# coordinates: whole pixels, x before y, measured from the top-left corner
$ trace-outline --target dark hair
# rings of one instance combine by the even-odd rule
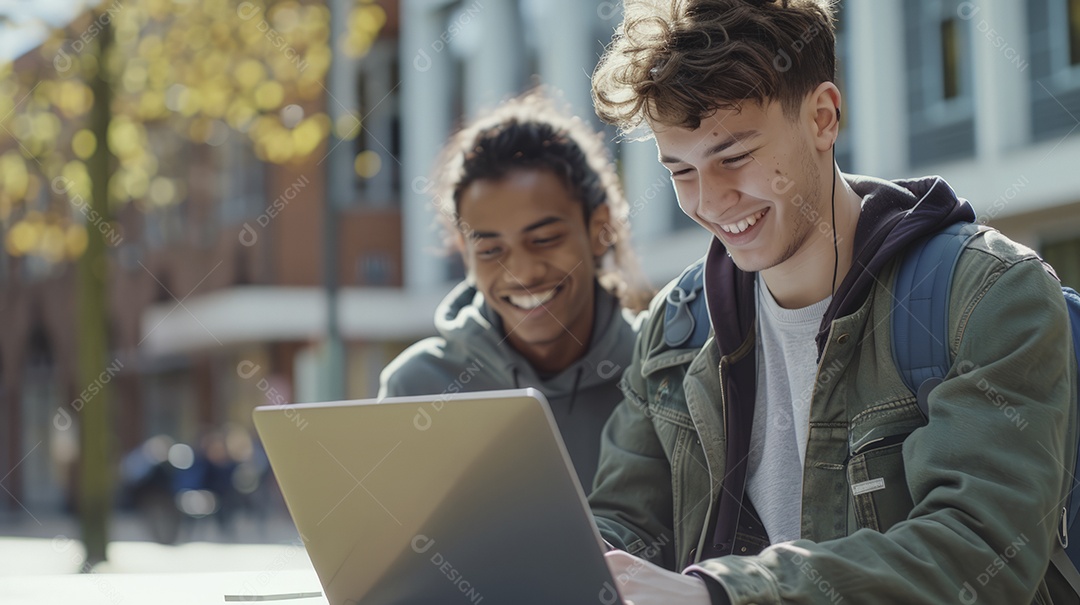
[[[734,109],[747,100],[760,104],[777,99],[788,117],[794,119],[804,98],[823,82],[835,80],[835,34],[831,0],[625,0],[624,19],[593,75],[593,96],[597,112],[604,121],[617,125],[625,133],[636,129],[646,120],[665,125],[696,129],[703,118],[720,109]]]
[[[646,283],[630,244],[628,205],[607,151],[600,136],[585,122],[559,110],[548,96],[538,89],[508,101],[465,127],[451,138],[440,158],[435,200],[444,226],[450,234],[469,228],[460,221],[459,213],[461,193],[479,179],[497,181],[518,170],[547,170],[558,177],[572,196],[581,201],[586,225],[596,207],[607,203],[611,217],[603,236],[610,245],[607,252],[597,260],[598,280],[603,287],[619,298],[623,306],[636,311],[646,308],[653,293]]]

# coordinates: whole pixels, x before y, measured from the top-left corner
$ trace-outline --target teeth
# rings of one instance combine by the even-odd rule
[[[746,230],[757,222],[765,214],[765,210],[763,210],[751,216],[741,220],[737,224],[721,225],[721,227],[725,232],[737,234]]]
[[[531,310],[551,300],[556,295],[556,290],[554,289],[542,293],[520,296],[508,296],[507,298],[513,305],[526,310]]]

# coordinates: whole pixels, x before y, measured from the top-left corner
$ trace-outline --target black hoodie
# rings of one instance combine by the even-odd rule
[[[819,361],[833,320],[853,313],[861,307],[886,266],[918,239],[960,221],[973,221],[976,215],[967,201],[959,198],[942,178],[936,176],[894,181],[851,175],[842,176],[863,200],[854,238],[853,265],[843,279],[822,319],[816,341]],[[727,438],[725,485],[712,516],[713,540],[706,543],[702,558],[711,558],[733,553],[735,531],[743,503],[756,391],[756,355],[744,355],[741,360],[730,365],[723,386],[729,397],[728,414],[724,421]],[[756,324],[754,289],[756,274],[740,271],[718,239],[714,239],[706,259],[704,281],[709,312],[721,358],[735,352],[749,338]]]

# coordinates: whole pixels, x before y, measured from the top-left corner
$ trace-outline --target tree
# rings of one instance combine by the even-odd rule
[[[330,11],[323,3],[291,0],[105,0],[52,34],[33,55],[0,67],[0,225],[7,253],[16,257],[35,257],[54,265],[77,262],[79,277],[79,385],[93,385],[109,361],[106,297],[108,253],[123,237],[110,222],[111,212],[130,203],[147,213],[181,202],[186,191],[176,145],[218,145],[228,136],[245,136],[258,159],[277,165],[304,161],[321,148],[334,127],[341,139],[357,135],[358,116],[346,116],[335,126],[325,110],[325,80],[333,51],[355,56],[365,54],[386,21],[385,11],[373,0],[350,0],[349,30],[339,49],[330,49]],[[88,565],[105,559],[111,494],[112,447],[109,441],[109,391],[100,383],[93,398],[80,408],[82,454],[80,512]]]

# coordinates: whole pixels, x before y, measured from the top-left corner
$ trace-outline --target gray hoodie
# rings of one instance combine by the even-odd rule
[[[454,288],[436,310],[435,324],[440,336],[425,339],[409,347],[382,371],[379,397],[402,396],[534,387],[545,395],[584,489],[590,491],[599,456],[600,434],[607,419],[622,397],[618,385],[623,369],[629,365],[640,318],[622,309],[614,296],[597,286],[593,329],[587,353],[557,375],[541,378],[533,368],[506,340],[500,317],[485,304],[483,295],[467,283],[463,282]]]

